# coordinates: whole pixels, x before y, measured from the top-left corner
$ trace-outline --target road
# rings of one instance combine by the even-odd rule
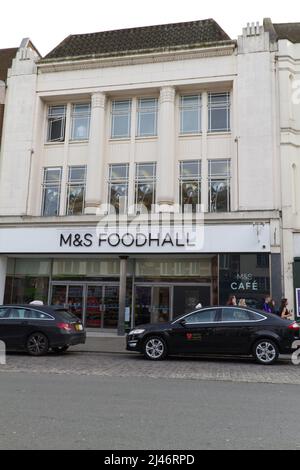
[[[299,368],[283,362],[273,367],[259,366],[248,360],[186,359],[176,359],[156,364],[150,363],[135,355],[91,354],[70,353],[63,357],[53,356],[36,359],[21,355],[8,355],[8,365],[0,368],[0,449],[64,449],[157,450],[240,449],[300,449]]]

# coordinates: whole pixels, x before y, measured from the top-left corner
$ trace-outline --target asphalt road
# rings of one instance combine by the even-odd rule
[[[179,378],[135,376],[76,373],[72,374],[72,367],[65,373],[54,372],[51,368],[39,368],[29,366],[27,372],[0,368],[0,449],[70,449],[149,450],[252,449],[300,449],[300,428],[299,385],[283,383],[251,383],[231,381]],[[217,363],[219,368],[223,368],[225,374],[227,368],[241,367],[239,362]],[[135,366],[147,367],[147,363],[136,358],[125,357],[127,361],[135,360]],[[32,363],[33,359],[25,356],[7,359]],[[286,370],[290,366],[282,364],[276,370]],[[110,361],[118,363],[122,359],[114,356]],[[86,356],[84,361],[97,360],[92,356]],[[70,361],[73,356],[65,356],[64,361]],[[190,361],[183,361],[180,366],[188,365]],[[97,356],[100,364],[103,356]],[[164,367],[168,369],[168,361]]]

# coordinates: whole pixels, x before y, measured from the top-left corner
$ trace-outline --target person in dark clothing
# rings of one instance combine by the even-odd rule
[[[284,298],[281,302],[281,306],[279,312],[280,315],[282,319],[289,320],[293,319],[292,318],[292,315],[288,308],[288,300]]]
[[[272,310],[270,305],[272,300],[270,296],[267,296],[264,301],[263,308],[261,309],[267,313],[272,313]]]

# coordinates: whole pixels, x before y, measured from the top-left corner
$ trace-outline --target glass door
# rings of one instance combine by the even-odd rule
[[[74,285],[69,285],[68,288],[67,305],[70,311],[74,314],[82,321],[84,320],[83,310],[84,308],[84,287],[81,285],[76,286]]]
[[[87,286],[86,314],[86,328],[103,328],[103,285],[96,285],[94,286]]]
[[[119,286],[104,286],[104,291],[103,314],[103,329],[117,329],[118,325],[119,309]]]
[[[170,321],[170,297],[171,299],[170,291],[170,287],[153,287],[152,302],[152,316],[151,323],[162,323]]]
[[[152,295],[152,287],[146,286],[136,286],[135,291],[135,326],[151,323],[151,317]]]

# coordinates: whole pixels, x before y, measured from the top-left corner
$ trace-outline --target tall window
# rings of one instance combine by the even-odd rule
[[[50,106],[48,110],[48,125],[47,142],[63,142],[65,139],[66,114],[66,105],[60,106]]]
[[[44,168],[43,189],[42,212],[42,216],[59,216],[60,202],[61,186],[62,168]]]
[[[84,208],[85,199],[86,179],[86,166],[80,167],[74,166],[69,168],[68,182],[67,203],[67,215],[79,215],[83,214]]]
[[[129,138],[131,131],[131,118],[132,100],[122,100],[120,101],[112,101],[112,130],[111,134],[112,138]]]
[[[129,172],[129,164],[114,164],[109,166],[109,203],[115,210],[116,214],[122,214],[126,213],[127,208],[128,204],[128,194]]]
[[[135,202],[138,211],[143,212],[145,206],[149,212],[152,210],[152,206],[155,204],[156,194],[156,163],[144,163],[142,164],[137,164],[136,167],[135,197]]]
[[[231,164],[230,160],[209,160],[209,212],[230,212],[230,187],[231,173],[230,168]]]
[[[154,98],[142,98],[138,100],[137,119],[137,137],[157,136],[157,126],[158,104],[158,100]]]
[[[183,212],[195,212],[200,209],[199,205],[201,204],[201,160],[194,160],[192,161],[186,161],[180,163],[180,202]]]
[[[72,123],[71,136],[71,140],[75,141],[78,140],[89,140],[90,124],[90,120],[91,108],[90,104],[74,104],[72,107]]]
[[[201,95],[192,95],[188,96],[181,96],[180,119],[181,123],[180,132],[182,134],[197,134],[201,132]]]
[[[223,132],[230,131],[230,92],[224,93],[209,93],[209,97],[208,106],[209,106],[208,113],[208,128],[209,132]]]

